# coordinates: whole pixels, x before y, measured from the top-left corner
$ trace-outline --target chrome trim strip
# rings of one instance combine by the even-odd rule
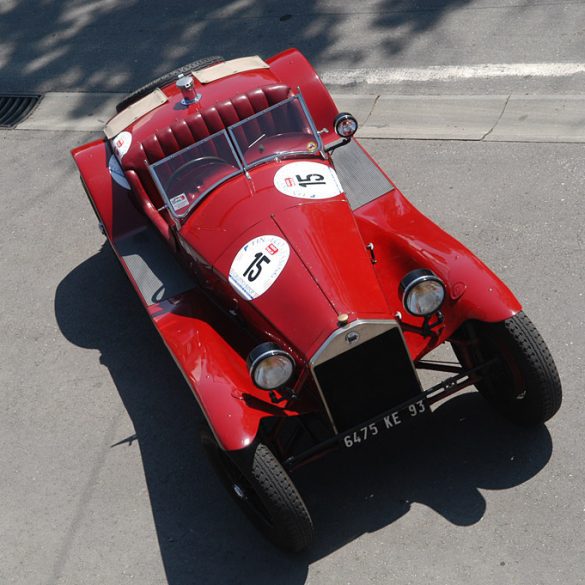
[[[327,159],[326,158],[323,142],[320,134],[316,127],[316,126],[305,101],[299,86],[298,89],[298,97],[302,108],[306,116],[310,126],[313,132],[317,139],[318,147],[323,159]]]
[[[402,330],[397,321],[393,320],[355,320],[347,326],[335,330],[315,353],[309,362],[309,367],[327,414],[335,433],[339,433],[326,400],[315,371],[316,366],[355,348],[364,343],[392,329],[398,329],[409,356],[409,360],[415,376],[420,385],[419,377],[405,342]],[[346,339],[349,333],[356,333],[360,336],[356,341],[350,342]]]

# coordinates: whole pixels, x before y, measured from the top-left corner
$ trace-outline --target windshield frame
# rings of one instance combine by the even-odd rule
[[[248,170],[272,160],[277,160],[291,156],[301,156],[314,157],[320,154],[322,158],[326,158],[322,140],[306,104],[300,92],[255,114],[237,122],[178,151],[154,163],[148,165],[149,172],[163,200],[164,206],[157,211],[167,209],[173,218],[179,221],[185,220],[199,204],[214,190],[223,183],[236,176],[245,173],[248,177]],[[176,212],[156,172],[156,167],[169,162],[175,158],[183,155],[189,150],[215,139],[223,134],[237,164],[237,169],[226,175],[207,188],[182,212]],[[232,130],[285,104],[298,100],[318,147],[313,151],[291,151],[274,153],[248,164],[237,139]]]

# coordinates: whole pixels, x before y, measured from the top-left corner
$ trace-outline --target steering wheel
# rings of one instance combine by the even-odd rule
[[[167,193],[172,194],[174,185],[186,172],[191,170],[197,166],[211,164],[220,164],[229,166],[235,168],[234,166],[218,156],[202,156],[188,161],[176,169],[169,178],[165,189]]]

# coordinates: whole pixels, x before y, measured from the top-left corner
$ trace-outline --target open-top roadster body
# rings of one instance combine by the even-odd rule
[[[506,417],[520,424],[541,424],[557,411],[562,400],[559,378],[547,348],[510,290],[472,253],[415,209],[352,136],[358,126],[352,115],[340,113],[312,67],[297,50],[288,50],[265,61],[255,57],[224,62],[219,58],[204,59],[166,75],[125,98],[106,127],[106,137],[72,151],[86,191],[108,239],[158,331],[196,397],[208,424],[201,431],[203,444],[228,491],[269,538],[284,549],[301,550],[312,538],[311,518],[288,473],[335,448],[354,449],[416,419],[430,415],[432,404],[472,384]],[[446,341],[452,344],[458,363],[427,361],[424,356]],[[417,373],[421,368],[444,372],[444,381],[423,390]]]

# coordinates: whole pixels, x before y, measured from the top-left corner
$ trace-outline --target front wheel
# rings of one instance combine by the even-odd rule
[[[265,537],[281,549],[294,552],[301,551],[311,544],[313,536],[313,525],[308,511],[300,495],[288,474],[267,446],[262,443],[257,443],[250,447],[248,452],[233,456],[222,449],[207,426],[201,429],[202,444],[216,472],[230,495]]]
[[[498,323],[470,322],[466,323],[453,338],[452,343],[455,353],[464,367],[471,368],[492,361],[492,365],[480,371],[481,379],[475,384],[481,394],[500,412],[512,422],[523,425],[538,425],[548,420],[559,410],[562,400],[562,391],[560,379],[551,354],[536,328],[524,313],[521,312],[506,320]]]

